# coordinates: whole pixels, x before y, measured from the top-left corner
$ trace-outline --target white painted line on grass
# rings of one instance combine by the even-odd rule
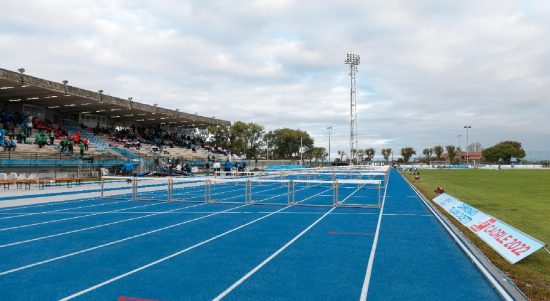
[[[360,297],[360,301],[365,301],[367,297],[372,271],[375,256],[379,235],[383,214],[384,207],[390,174],[388,172],[388,177],[386,183],[384,191],[384,195],[381,206],[378,221],[376,230],[370,255],[363,284]]]

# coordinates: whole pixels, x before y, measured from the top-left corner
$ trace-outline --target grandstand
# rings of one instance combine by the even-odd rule
[[[4,132],[6,142],[11,135],[17,143],[16,148],[4,150],[0,144],[0,172],[33,173],[45,177],[81,175],[81,171],[88,170],[90,175],[96,175],[100,167],[113,168],[131,160],[141,170],[153,168],[159,161],[177,158],[184,161],[191,161],[198,164],[207,160],[213,153],[193,137],[194,130],[211,126],[230,126],[229,121],[169,109],[103,94],[102,89],[96,92],[68,85],[67,80],[60,83],[27,75],[21,68],[19,73],[0,68],[0,127]],[[78,138],[71,147],[75,150],[71,153],[60,145],[65,137],[73,139],[74,135]],[[82,156],[79,152],[80,142],[86,141],[86,149]],[[39,143],[41,132],[46,143]],[[52,133],[53,144],[50,144],[50,133]],[[227,157],[215,155],[222,160]]]

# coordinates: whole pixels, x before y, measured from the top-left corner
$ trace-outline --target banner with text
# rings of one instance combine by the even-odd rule
[[[544,246],[544,243],[477,209],[463,202],[448,194],[441,194],[433,200],[456,219],[473,232],[509,262],[513,264],[526,257]]]

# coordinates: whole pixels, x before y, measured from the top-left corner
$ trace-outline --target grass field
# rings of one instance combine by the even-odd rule
[[[434,189],[439,186],[443,186],[446,192],[475,207],[493,216],[546,243],[550,243],[550,170],[485,170],[472,169],[468,170],[421,170],[421,180],[414,180],[413,176],[407,175],[410,181],[426,196],[431,199],[435,196]],[[490,260],[511,278],[531,300],[550,300],[550,255],[542,249],[514,265],[510,264],[478,238],[455,220],[450,218],[487,256]]]

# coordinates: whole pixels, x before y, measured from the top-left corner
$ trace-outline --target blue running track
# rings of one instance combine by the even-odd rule
[[[496,292],[445,231],[399,174],[392,169],[385,195],[383,214],[379,208],[345,208],[326,206],[285,206],[286,198],[273,205],[217,204],[174,202],[133,201],[127,196],[114,199],[87,199],[0,209],[0,300],[211,300],[216,298],[226,300],[359,300],[363,291],[369,300],[501,300]],[[304,187],[299,195],[315,205],[331,205],[332,195],[322,188]],[[254,192],[256,202],[285,191],[284,187],[273,190],[258,186]],[[219,199],[238,197],[238,188],[212,189]],[[362,199],[362,192],[348,189],[340,197]],[[203,187],[188,188],[182,193],[194,197],[201,196]],[[364,198],[374,197],[369,191]]]

